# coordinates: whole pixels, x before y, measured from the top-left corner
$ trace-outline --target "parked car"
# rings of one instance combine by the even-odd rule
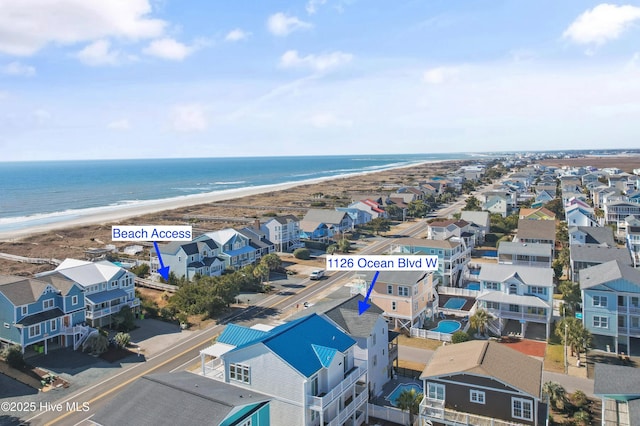
[[[310,274],[309,278],[312,280],[318,280],[324,277],[325,271],[323,270],[315,270]]]

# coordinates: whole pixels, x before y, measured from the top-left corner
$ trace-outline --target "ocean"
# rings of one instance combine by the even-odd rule
[[[0,231],[16,230],[35,225],[55,222],[106,210],[112,210],[122,206],[213,192],[352,174],[361,172],[381,170],[418,162],[473,158],[473,154],[454,153],[450,154],[419,154],[389,155],[219,158],[115,160],[29,162],[0,162]]]

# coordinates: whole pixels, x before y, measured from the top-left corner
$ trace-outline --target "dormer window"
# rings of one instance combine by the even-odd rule
[[[28,306],[22,306],[21,309],[21,314],[24,315],[22,316],[27,315],[28,311]]]

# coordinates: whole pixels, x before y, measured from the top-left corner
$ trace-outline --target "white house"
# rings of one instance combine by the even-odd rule
[[[296,216],[290,215],[283,215],[274,217],[261,224],[260,227],[261,231],[265,233],[270,241],[274,243],[276,250],[282,252],[301,247],[302,245],[299,238],[300,234],[300,221]]]

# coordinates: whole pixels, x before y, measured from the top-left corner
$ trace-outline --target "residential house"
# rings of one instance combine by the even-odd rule
[[[348,206],[350,208],[354,208],[362,211],[369,214],[372,218],[376,218],[380,217],[385,218],[387,217],[386,212],[382,209],[380,204],[373,200],[369,199],[364,199],[366,200],[361,200],[353,203]]]
[[[485,237],[490,231],[490,217],[489,212],[483,211],[461,211],[461,219],[472,224],[471,229],[476,235],[476,243],[480,244],[484,243]]]
[[[444,241],[412,238],[402,238],[394,242],[391,246],[390,254],[410,254],[433,255],[438,256],[438,268],[436,275],[442,285],[455,287],[460,285],[461,276],[467,267],[471,256],[471,249],[467,247],[464,241],[456,241],[448,240]]]
[[[49,346],[53,344],[63,347],[73,345],[88,334],[89,329],[80,325],[85,322],[85,310],[84,289],[74,281],[63,277],[51,276],[39,279],[7,275],[0,275],[0,322],[2,326],[0,330],[0,343],[20,345],[23,353],[29,346],[48,354]]]
[[[225,268],[238,269],[248,265],[256,263],[260,258],[261,248],[259,249],[252,244],[252,238],[248,237],[242,233],[232,228],[228,228],[220,230],[206,233],[194,239],[194,242],[213,240],[219,248],[219,252],[218,257],[224,260]]]
[[[569,240],[569,245],[580,244],[593,244],[611,247],[615,247],[616,245],[614,238],[612,229],[608,227],[578,226],[572,226],[568,228]]]
[[[589,206],[586,202],[587,196],[586,194],[579,190],[563,190],[561,196],[563,205],[566,206],[570,204],[574,200],[583,202],[584,205]]]
[[[614,201],[604,204],[604,216],[607,224],[615,224],[618,230],[624,229],[626,225],[625,220],[629,215],[640,216],[640,204],[626,201]]]
[[[546,268],[550,268],[553,260],[553,248],[551,244],[537,243],[527,243],[511,242],[501,241],[498,247],[498,263],[539,267]]]
[[[246,390],[259,392],[270,398],[270,422],[276,425],[343,425],[346,421],[356,426],[361,425],[366,417],[368,397],[367,386],[367,361],[355,357],[356,341],[327,320],[315,313],[272,328],[265,327],[249,328],[233,324],[228,325],[218,338],[215,344],[201,351],[202,372],[204,376],[236,385]]]
[[[579,274],[580,289],[582,293],[583,309],[582,323],[591,333],[593,337],[592,344],[594,348],[612,351],[636,356],[640,355],[640,271],[618,260],[614,260],[581,270]]]
[[[521,335],[526,336],[530,326],[533,335],[540,335],[540,326],[544,329],[546,338],[550,337],[550,326],[552,317],[553,295],[553,278],[554,274],[552,268],[543,268],[518,265],[496,264],[483,264],[478,278],[480,282],[480,293],[477,299],[479,308],[485,309],[497,319],[493,330],[495,334],[501,335],[510,320],[520,329]]]
[[[363,225],[371,221],[373,218],[370,212],[356,208],[344,207],[336,207],[336,211],[345,212],[350,216],[352,221],[355,226]]]
[[[636,267],[640,266],[640,224],[636,225],[631,225],[627,224],[625,231],[625,237],[626,245],[630,253],[632,258],[633,266]]]
[[[506,217],[516,205],[514,194],[503,191],[493,191],[491,192],[487,192],[483,194],[484,200],[482,207],[482,209],[490,212],[499,214],[503,217]]]
[[[470,223],[462,219],[456,220],[447,220],[435,221],[428,224],[428,229],[427,238],[437,240],[447,240],[452,239],[456,241],[463,239],[468,247],[473,248],[476,244],[476,235],[473,231]]]
[[[399,188],[396,192],[399,194],[404,194],[409,193],[414,195],[413,200],[411,201],[419,200],[423,200],[425,195],[425,192],[419,187],[404,186]]]
[[[635,203],[640,203],[640,190],[633,190],[626,193],[625,196],[626,201],[632,202]]]
[[[538,220],[555,221],[556,217],[555,213],[554,213],[546,208],[542,207],[538,208],[520,208],[519,215],[519,219]]]
[[[119,313],[122,308],[129,307],[135,315],[140,311],[140,301],[135,295],[134,282],[135,276],[132,272],[105,260],[97,262],[91,262],[73,259],[66,259],[52,271],[44,272],[36,275],[36,278],[45,280],[49,277],[59,278],[63,277],[80,285],[84,290],[85,313],[86,322],[93,327],[102,327],[111,324],[113,315]]]
[[[438,347],[420,376],[423,381],[424,396],[420,406],[420,424],[445,425],[456,426],[461,424],[506,426],[529,425],[534,426],[547,424],[547,406],[543,401],[541,392],[542,384],[542,362],[519,352],[501,343],[483,340],[474,340],[457,344]]]
[[[438,298],[436,290],[439,281],[433,272],[415,271],[381,271],[371,292],[370,301],[383,310],[383,314],[388,321],[391,329],[403,329],[409,332],[411,327],[421,327],[425,319],[433,315]],[[369,271],[355,276],[350,286],[354,288],[354,292],[366,295],[369,285],[372,281],[375,272]]]
[[[587,227],[600,226],[594,212],[594,209],[590,207],[584,207],[580,205],[572,205],[572,206],[565,208],[565,217],[568,227],[577,226],[583,226]]]
[[[322,316],[356,341],[354,349],[354,357],[360,359],[367,360],[367,372],[369,397],[380,396],[383,390],[383,386],[393,377],[393,364],[397,366],[398,358],[398,349],[397,338],[399,333],[389,330],[389,325],[383,315],[384,311],[374,303],[364,313],[360,314],[359,309],[359,302],[364,300],[364,295],[358,294],[348,298],[342,298],[316,303],[290,317],[291,320],[315,313]]]
[[[220,255],[221,250],[217,243],[207,236],[200,236],[197,241],[185,242],[176,241],[163,244],[158,246],[164,265],[169,267],[172,272],[179,278],[185,277],[191,281],[195,275],[208,276],[217,276],[221,275],[225,268],[225,261]],[[152,252],[151,257],[151,272],[157,272],[160,266],[156,252]]]
[[[262,257],[268,254],[275,252],[275,244],[268,239],[265,233],[260,230],[260,224],[257,219],[255,226],[245,227],[237,231],[249,240],[249,245],[255,249],[255,261],[259,262]]]
[[[634,179],[630,179],[632,175],[623,172],[623,173],[612,175],[614,174],[608,176],[608,185],[621,191],[625,192],[634,188]]]
[[[316,209],[310,209],[300,222],[301,238],[305,238],[313,240],[326,240],[349,230],[353,229],[354,225],[352,218],[345,212],[332,210]]]
[[[572,274],[572,280],[577,282],[579,278],[579,272],[584,269],[612,261],[618,261],[622,264],[631,266],[632,262],[629,252],[626,248],[620,248],[613,246],[590,244],[582,245],[570,245],[570,263]]]
[[[260,226],[261,231],[266,234],[268,240],[274,243],[276,251],[283,252],[289,251],[303,246],[300,241],[300,221],[295,215],[284,215],[282,216],[275,216],[264,222]]]
[[[260,426],[274,424],[270,420],[270,398],[263,394],[224,382],[216,381],[188,372],[183,371],[174,373],[161,373],[143,376],[119,392],[102,407],[90,416],[89,422],[95,425],[106,426],[167,424],[176,425]]]
[[[517,233],[513,241],[516,242],[532,244],[535,243],[539,243],[550,244],[552,247],[552,252],[555,246],[556,234],[556,225],[554,220],[537,220],[519,219]]]
[[[601,172],[591,172],[586,174],[582,175],[581,180],[582,185],[585,186],[591,183],[594,183],[599,182],[599,178],[603,175]]]
[[[608,194],[619,195],[619,191],[604,185],[600,185],[590,189],[591,198],[595,207],[599,208],[603,208],[604,204],[604,199]]]
[[[599,363],[595,363],[594,368],[594,395],[600,397],[602,401],[602,412],[601,417],[603,426],[634,426],[640,418],[640,391],[637,384],[640,383],[640,369],[632,367]]]

